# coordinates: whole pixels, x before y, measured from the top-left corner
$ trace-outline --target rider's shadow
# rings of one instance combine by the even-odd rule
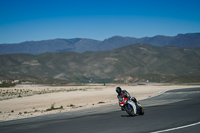
[[[134,116],[126,115],[121,115],[121,117],[135,117],[135,114]]]
[[[132,116],[128,115],[121,115],[121,117],[136,117],[140,115],[138,115],[137,114]]]

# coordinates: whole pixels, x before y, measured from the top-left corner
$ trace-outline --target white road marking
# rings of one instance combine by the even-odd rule
[[[196,122],[198,123],[195,123],[183,126],[169,129],[159,131],[151,132],[152,133],[159,133],[171,131],[180,129],[189,127],[194,126],[200,124],[200,122]]]

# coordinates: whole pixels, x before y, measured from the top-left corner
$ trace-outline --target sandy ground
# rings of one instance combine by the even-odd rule
[[[12,88],[0,88],[1,93],[11,94],[10,95],[15,93],[13,92],[22,92],[22,91],[26,93],[26,95],[21,94],[14,97],[8,96],[1,96],[0,107],[0,121],[4,121],[25,118],[54,113],[64,112],[72,110],[88,108],[103,105],[113,104],[118,103],[117,96],[115,89],[118,86],[119,86],[123,89],[127,90],[130,94],[132,96],[136,97],[137,100],[145,99],[159,94],[167,90],[187,88],[196,87],[200,87],[200,86],[179,86],[169,85],[171,86],[154,85],[149,85],[134,86],[122,85],[99,86],[53,86],[31,85],[18,85]],[[54,108],[55,110],[45,111],[50,108]],[[6,97],[10,97],[12,99],[6,99]]]

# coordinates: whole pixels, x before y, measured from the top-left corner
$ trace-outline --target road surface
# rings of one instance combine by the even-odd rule
[[[139,101],[143,106],[145,111],[145,114],[141,116],[136,116],[130,117],[125,111],[121,111],[117,104],[112,105],[108,105],[95,108],[85,109],[44,116],[30,118],[3,122],[0,122],[0,133],[80,133],[122,133],[158,133],[162,132],[179,133],[200,133],[200,88],[187,88],[189,89],[174,90],[168,91],[162,94],[145,100]]]

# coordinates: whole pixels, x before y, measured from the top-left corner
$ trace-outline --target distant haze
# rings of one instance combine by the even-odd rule
[[[76,52],[80,53],[88,51],[102,51],[111,50],[129,45],[135,44],[138,43],[144,43],[149,44],[155,46],[167,46],[172,45],[170,46],[187,47],[200,47],[200,33],[188,33],[186,34],[180,34],[174,37],[164,36],[159,35],[152,37],[137,38],[133,37],[128,37],[114,36],[103,41],[100,41],[92,39],[77,38],[69,39],[55,39],[39,41],[34,41],[24,42],[17,44],[1,44],[0,47],[0,55],[5,54],[22,53],[35,54],[33,55],[49,52],[53,53],[56,52]]]

